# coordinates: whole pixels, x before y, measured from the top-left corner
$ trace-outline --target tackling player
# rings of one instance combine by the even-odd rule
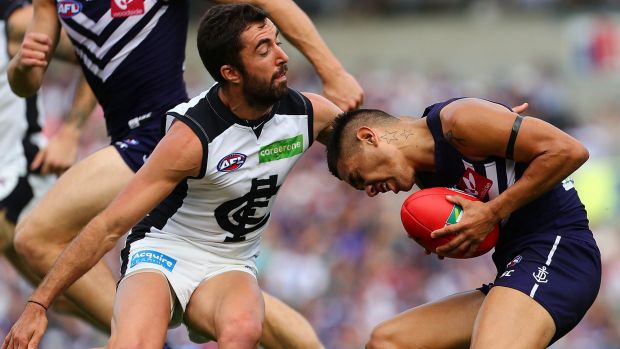
[[[260,238],[266,227],[276,195],[287,174],[316,138],[325,143],[326,131],[333,119],[341,110],[322,96],[288,89],[286,76],[288,57],[281,48],[276,27],[263,11],[250,5],[223,5],[211,8],[201,21],[198,34],[198,49],[203,62],[217,84],[188,102],[179,105],[167,113],[166,134],[146,163],[108,207],[91,221],[61,255],[50,272],[32,296],[24,312],[5,340],[2,348],[36,348],[46,327],[45,308],[73,282],[92,267],[134,225],[122,254],[122,277],[116,299],[109,348],[160,348],[164,341],[167,327],[185,321],[195,342],[215,338],[222,349],[257,348],[262,331],[265,306],[256,278],[256,257],[259,251]]]
[[[86,77],[103,108],[111,145],[96,152],[78,163],[66,172],[26,219],[18,225],[15,245],[16,251],[26,259],[30,268],[41,277],[47,273],[62,251],[87,223],[110,203],[144,163],[161,137],[161,120],[167,110],[188,99],[183,78],[184,53],[189,15],[189,0],[83,1],[35,0],[33,21],[18,53],[11,62],[8,73],[12,89],[18,94],[25,96],[33,94],[40,86],[61,26],[65,28],[72,41]],[[250,2],[267,11],[285,35],[311,62],[324,83],[325,94],[346,110],[361,105],[363,93],[358,83],[342,66],[322,40],[309,18],[290,0],[223,1],[224,2]],[[88,313],[98,325],[109,328],[116,286],[115,276],[104,262],[100,262],[67,290],[66,295]],[[306,320],[272,296],[265,295],[267,304],[264,340],[270,348],[322,347]]]

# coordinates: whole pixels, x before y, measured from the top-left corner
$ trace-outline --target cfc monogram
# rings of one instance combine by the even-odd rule
[[[246,239],[245,235],[258,229],[266,224],[270,215],[269,212],[262,216],[257,214],[257,209],[268,207],[271,197],[275,196],[279,188],[277,184],[278,175],[272,175],[266,179],[252,179],[252,184],[250,192],[239,198],[225,202],[215,209],[215,216],[218,223],[222,229],[234,235],[225,238],[224,242],[240,242]]]

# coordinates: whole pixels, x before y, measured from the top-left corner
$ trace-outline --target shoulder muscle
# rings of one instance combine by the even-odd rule
[[[342,110],[333,103],[324,97],[313,93],[303,92],[303,95],[307,97],[312,104],[314,117],[313,130],[313,135],[321,142],[321,134],[329,127],[336,116],[343,112]]]

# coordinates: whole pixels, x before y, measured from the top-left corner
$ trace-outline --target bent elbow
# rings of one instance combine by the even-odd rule
[[[588,160],[590,155],[588,149],[584,146],[582,144],[578,144],[580,145],[574,149],[573,154],[573,158],[575,162],[579,164],[580,167],[583,164]]]
[[[568,166],[572,167],[572,172],[584,164],[589,158],[589,152],[585,146],[580,143],[575,143],[577,144],[572,144],[564,148],[563,155],[564,153],[564,164],[568,165]]]

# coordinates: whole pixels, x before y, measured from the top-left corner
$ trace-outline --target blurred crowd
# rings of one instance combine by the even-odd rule
[[[585,10],[603,10],[618,9],[620,5],[616,0],[296,0],[295,2],[307,12],[312,15],[328,16],[355,15],[398,15],[416,13],[440,13],[470,11],[486,11],[490,10],[504,12],[529,12],[534,13],[569,12]],[[204,0],[191,0],[197,5],[204,5]]]
[[[406,237],[400,221],[400,206],[408,194],[384,194],[376,198],[369,198],[338,181],[327,172],[322,145],[315,145],[302,158],[281,189],[259,258],[260,282],[263,288],[299,310],[309,319],[328,349],[362,349],[373,327],[382,321],[409,308],[458,292],[472,289],[494,280],[495,271],[490,254],[467,260],[441,260],[425,254],[422,248]],[[531,107],[525,114],[542,118],[565,130],[585,143],[591,153],[591,160],[576,175],[578,188],[587,205],[592,226],[603,256],[603,284],[597,301],[577,328],[554,345],[553,349],[620,349],[620,231],[618,227],[620,172],[620,144],[615,137],[620,133],[620,105],[611,103],[600,107],[589,115],[577,115],[559,72],[552,63],[528,65],[529,74],[516,73],[497,76],[491,81],[456,76],[438,68],[435,72],[396,69],[384,66],[360,66],[352,70],[366,91],[365,106],[380,109],[406,117],[418,117],[427,105],[456,96],[476,96],[512,106],[527,101]],[[49,329],[41,348],[46,349],[91,347],[105,343],[105,336],[76,319],[55,314],[50,317]],[[6,333],[20,312],[31,289],[4,260],[0,261],[0,334]],[[71,74],[63,74],[47,83],[44,97],[49,117],[46,131],[52,134],[70,100]],[[101,111],[98,110],[83,131],[81,157],[107,144]],[[320,82],[310,70],[290,70],[289,86],[300,90],[320,92]],[[169,342],[177,349],[215,349],[217,344],[196,345],[188,341],[185,327],[169,331]],[[117,251],[105,257],[109,264],[118,266]],[[579,1],[549,1],[541,3],[579,3]],[[205,89],[208,85],[190,86],[193,91]],[[378,3],[404,3],[404,1],[374,1]],[[515,0],[511,3],[533,3],[533,1]]]

